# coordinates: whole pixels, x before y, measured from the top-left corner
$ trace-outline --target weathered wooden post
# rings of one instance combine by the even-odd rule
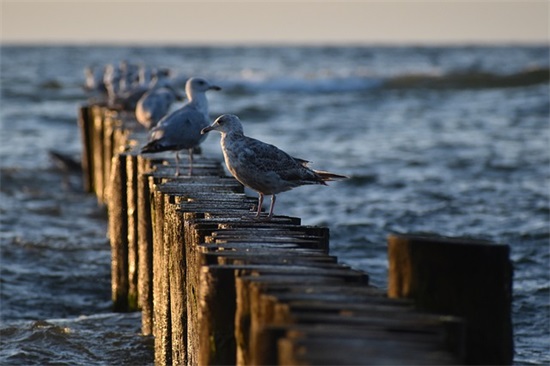
[[[198,323],[199,343],[199,354],[198,360],[200,365],[235,365],[236,360],[235,329],[235,269],[228,266],[202,266],[200,274],[200,286]]]
[[[109,182],[111,175],[112,160],[114,155],[113,152],[114,147],[113,142],[115,131],[116,131],[113,119],[108,110],[104,110],[105,116],[103,120],[103,127],[102,131],[103,137],[103,150],[101,154],[103,160],[101,164],[103,171],[102,175],[103,181],[101,184],[102,189],[100,197],[101,203],[108,204],[108,194]],[[126,185],[126,177],[122,184]],[[122,168],[125,169],[125,160]]]
[[[138,177],[137,181],[138,197],[138,204],[137,208],[138,214],[138,280],[139,306],[142,311],[142,333],[145,335],[151,335],[153,331],[153,244],[152,227],[151,204],[151,193],[149,188],[148,161],[141,156],[138,156]]]
[[[458,316],[465,319],[466,334],[464,362],[468,364],[513,364],[513,332],[511,318],[513,268],[509,258],[509,246],[479,241],[433,237],[398,235],[391,235],[388,239],[389,271],[388,296],[394,298],[412,298],[419,309],[437,313]]]
[[[128,256],[128,311],[134,311],[139,309],[138,273],[139,265],[138,232],[138,175],[137,156],[134,151],[133,153],[126,153],[126,178],[127,204]]]
[[[100,203],[104,202],[105,179],[104,162],[104,123],[105,125],[104,116],[104,109],[98,106],[92,106],[92,136],[91,140],[94,142],[93,149],[92,158],[94,174],[93,175],[94,180],[93,187]]]
[[[155,189],[156,185],[153,177],[150,177],[150,189],[153,193],[151,203],[151,210],[153,230],[153,334],[155,338],[155,364],[160,365],[172,364],[171,342],[170,305],[170,289],[169,285],[167,260],[164,239],[164,218],[166,199],[165,195]]]
[[[128,238],[127,215],[126,180],[126,167],[125,163],[126,159],[126,155],[114,155],[112,163],[112,173],[110,177],[108,193],[109,229],[109,235],[111,247],[111,278],[112,296],[114,311],[128,311]]]
[[[199,327],[200,295],[200,266],[197,251],[198,244],[202,243],[204,238],[204,234],[201,230],[201,225],[197,221],[204,217],[204,213],[190,212],[184,212],[184,225],[186,272],[187,312],[187,357],[189,365],[199,365],[200,341],[199,337],[200,333],[198,327]]]
[[[94,179],[93,158],[93,150],[95,144],[93,140],[93,124],[92,107],[86,105],[79,108],[78,123],[80,130],[82,145],[81,165],[82,167],[83,177],[84,191],[90,193],[94,193]]]
[[[187,348],[187,306],[185,245],[184,234],[183,213],[179,211],[177,204],[169,204],[165,209],[165,240],[168,245],[167,258],[170,294],[171,343],[172,347],[172,365],[188,365]]]

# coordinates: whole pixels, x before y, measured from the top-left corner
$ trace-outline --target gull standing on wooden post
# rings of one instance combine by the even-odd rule
[[[203,78],[194,77],[188,80],[185,87],[188,102],[179,109],[161,119],[155,127],[151,130],[149,142],[141,149],[141,153],[154,153],[166,151],[176,151],[176,176],[179,176],[179,151],[183,149],[188,149],[189,155],[189,175],[192,175],[193,169],[193,148],[197,147],[205,138],[200,131],[210,123],[208,115],[208,104],[205,92],[211,90],[221,90],[220,86],[212,85]]]
[[[212,125],[203,129],[202,134],[215,130],[221,133],[221,145],[226,165],[231,174],[241,183],[259,193],[258,207],[255,217],[259,219],[264,195],[272,195],[271,203],[267,219],[271,219],[276,198],[276,194],[289,190],[302,185],[315,184],[326,185],[326,181],[348,178],[344,176],[323,171],[314,170],[308,167],[308,161],[292,157],[285,152],[273,145],[245,136],[240,120],[236,115],[224,114],[216,119]]]

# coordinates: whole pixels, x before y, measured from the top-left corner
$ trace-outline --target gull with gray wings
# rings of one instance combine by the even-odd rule
[[[154,153],[166,151],[176,151],[176,176],[179,176],[179,151],[183,149],[187,149],[189,153],[189,175],[193,174],[193,149],[201,144],[206,137],[201,134],[201,130],[210,124],[208,113],[208,102],[206,96],[207,90],[221,90],[220,86],[212,85],[203,78],[194,77],[188,80],[185,87],[188,102],[179,109],[169,114],[160,120],[156,126],[151,130],[149,142],[141,149],[141,153]]]
[[[271,219],[276,198],[276,194],[304,185],[315,184],[328,185],[324,182],[339,179],[345,179],[345,176],[324,171],[314,170],[308,167],[308,161],[292,157],[285,152],[274,146],[244,135],[243,128],[240,120],[236,115],[224,114],[216,119],[212,125],[203,129],[202,134],[215,130],[221,133],[221,145],[226,165],[231,174],[242,184],[258,192],[259,196],[258,206],[255,218],[259,218],[263,201],[265,195],[272,195],[271,203],[267,219]]]

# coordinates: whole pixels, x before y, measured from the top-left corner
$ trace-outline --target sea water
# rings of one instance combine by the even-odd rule
[[[191,76],[202,76],[222,87],[224,91],[209,94],[211,117],[230,112],[241,117],[246,134],[276,145],[294,156],[312,161],[312,167],[348,175],[351,179],[326,186],[306,186],[279,195],[274,213],[301,217],[303,224],[329,226],[331,234],[331,253],[344,262],[369,273],[373,284],[383,288],[387,283],[386,237],[391,233],[424,233],[485,239],[510,245],[514,271],[513,315],[516,365],[550,364],[550,277],[549,273],[550,199],[549,49],[545,46],[409,47],[35,47],[2,46],[1,51],[0,209],[1,217],[1,287],[0,364],[98,364],[152,364],[152,339],[140,335],[140,314],[112,314],[110,299],[110,254],[105,211],[91,195],[83,194],[80,175],[60,170],[48,152],[53,150],[79,157],[81,146],[76,120],[78,107],[91,96],[82,90],[85,66],[129,61],[172,69],[179,87]],[[221,157],[218,135],[211,135],[203,145],[204,154]]]

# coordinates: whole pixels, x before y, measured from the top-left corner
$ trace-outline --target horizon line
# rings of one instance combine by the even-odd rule
[[[299,47],[412,47],[456,47],[481,46],[479,47],[503,46],[550,47],[550,40],[451,40],[443,41],[421,40],[415,41],[411,40],[397,41],[399,40],[359,41],[354,40],[346,41],[277,41],[273,40],[263,41],[238,40],[232,41],[151,41],[125,40],[85,40],[81,41],[71,40],[4,40],[0,39],[0,46],[30,46],[34,47],[45,46],[92,46],[115,47],[119,46],[136,47],[271,47],[290,47],[294,46]]]

